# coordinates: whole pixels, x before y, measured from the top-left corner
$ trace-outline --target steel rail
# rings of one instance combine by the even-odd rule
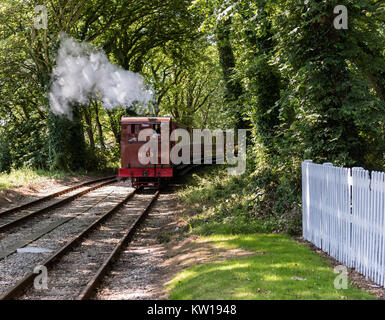
[[[0,232],[3,232],[33,217],[43,213],[51,210],[75,199],[81,196],[94,190],[117,181],[117,178],[112,178],[114,179],[111,179],[96,185],[77,193],[73,195],[58,201],[50,205],[43,208],[30,213],[26,215],[11,221],[2,225],[0,225]]]
[[[106,177],[94,180],[89,181],[72,186],[60,191],[51,194],[43,197],[21,205],[0,212],[0,216],[4,216],[27,208],[37,204],[51,199],[70,192],[79,188],[87,186],[91,184],[96,183],[115,178],[115,176],[109,176],[111,177]]]
[[[141,223],[146,217],[150,208],[158,197],[160,191],[157,191],[151,199],[146,207],[136,219],[133,224],[129,227],[119,242],[115,247],[111,253],[98,270],[92,279],[90,280],[77,298],[77,300],[85,300],[90,298],[100,282],[102,278],[107,272],[111,266],[113,262],[118,256],[126,244],[131,240],[137,229]]]
[[[111,215],[114,213],[130,199],[134,195],[137,190],[130,192],[127,197],[121,201],[111,209],[104,214],[81,232],[72,240],[65,245],[57,251],[50,257],[39,265],[44,266],[48,269],[50,267],[60,258],[76,245],[86,236],[93,230],[99,226],[103,222]],[[12,287],[1,296],[0,295],[0,300],[9,300],[17,298],[20,295],[28,288],[31,286],[37,274],[30,272],[19,281],[16,285]]]

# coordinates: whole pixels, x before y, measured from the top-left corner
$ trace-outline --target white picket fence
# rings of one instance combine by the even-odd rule
[[[385,286],[385,176],[384,172],[369,172],[361,168],[344,168],[336,167],[329,163],[321,165],[313,163],[310,159],[302,162],[303,237],[336,259],[349,267],[354,268],[360,273],[380,285]]]

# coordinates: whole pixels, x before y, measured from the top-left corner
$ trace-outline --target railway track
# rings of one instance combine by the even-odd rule
[[[47,212],[59,207],[87,193],[117,181],[117,177],[109,177],[90,181],[67,188],[63,190],[25,204],[0,212],[0,234],[6,232],[19,225],[39,215]],[[87,187],[92,184],[94,186]]]
[[[43,197],[21,205],[14,207],[1,211],[0,212],[0,216],[4,214],[9,214],[29,207],[48,200],[59,196],[67,193],[74,190],[96,183],[115,178],[115,176],[109,176],[111,177],[106,177],[98,179],[92,180],[69,187],[62,190]]]
[[[135,189],[121,201],[88,226],[69,242],[40,264],[48,269],[49,289],[36,290],[32,285],[37,274],[31,272],[2,295],[0,299],[72,299],[87,299],[91,297],[99,282],[121,250],[130,239],[152,205],[159,195],[159,191],[152,195],[138,195]]]

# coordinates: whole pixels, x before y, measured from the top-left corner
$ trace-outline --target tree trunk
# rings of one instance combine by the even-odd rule
[[[250,126],[250,124],[243,120],[242,110],[240,108],[241,103],[238,104],[238,100],[239,100],[243,92],[241,82],[233,78],[234,77],[235,59],[231,43],[230,34],[231,18],[227,18],[226,20],[218,24],[216,31],[217,45],[218,52],[219,54],[220,64],[222,68],[223,75],[226,85],[226,95],[225,97],[228,104],[234,108],[234,112],[237,119],[237,128],[245,128]]]
[[[94,135],[92,125],[92,116],[90,111],[87,106],[86,106],[82,108],[84,119],[86,123],[86,131],[89,141],[91,150],[95,150],[95,146]]]
[[[99,138],[99,142],[102,149],[105,150],[105,144],[103,134],[103,132],[99,117],[99,111],[98,104],[96,103],[94,103],[95,112],[96,118],[96,122]]]
[[[115,138],[116,143],[119,145],[120,145],[121,136],[120,135],[120,128],[119,124],[116,123],[116,118],[115,120],[114,116],[111,111],[107,110],[107,113],[109,117],[109,121],[110,123],[111,129]]]

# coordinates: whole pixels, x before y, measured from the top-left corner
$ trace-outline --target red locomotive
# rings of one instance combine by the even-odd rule
[[[121,122],[121,167],[119,170],[119,177],[131,177],[134,187],[147,186],[159,186],[161,179],[174,177],[174,167],[170,161],[166,164],[161,164],[161,149],[162,147],[160,134],[161,128],[167,126],[168,132],[171,132],[178,128],[186,128],[178,124],[169,117],[122,117]],[[143,165],[139,160],[139,149],[147,142],[143,141],[138,141],[139,132],[145,129],[153,129],[159,136],[159,142],[158,146],[159,150],[158,155],[159,155],[158,164],[151,164]],[[175,143],[175,142],[169,141],[168,154]]]
[[[164,129],[170,133],[176,129],[184,129],[191,133],[191,130],[175,122],[169,117],[123,117],[121,120],[121,167],[119,170],[119,176],[124,177],[131,178],[134,187],[156,187],[160,185],[161,180],[167,179],[174,176],[176,166],[171,163],[170,159],[162,164],[161,158],[162,152],[167,152],[169,155],[171,150],[176,143],[175,141],[169,141],[165,148],[168,149],[162,151],[161,133]],[[147,141],[139,141],[138,137],[140,132],[145,129],[151,129],[155,131],[158,139],[158,164],[149,164],[143,165],[139,160],[139,150]],[[190,139],[189,152],[190,161],[193,157],[195,152],[199,153],[198,157],[204,154],[204,150],[200,147],[194,148],[193,144]],[[212,155],[215,155],[215,143],[212,150]]]

